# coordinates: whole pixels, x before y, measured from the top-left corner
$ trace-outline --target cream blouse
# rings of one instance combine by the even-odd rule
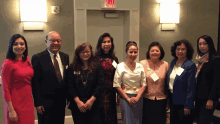
[[[175,78],[177,73],[176,73],[179,68],[181,68],[182,63],[177,63],[179,64],[175,64],[170,75],[169,86],[170,92],[173,93],[173,87]]]
[[[120,62],[122,63],[118,64],[115,72],[113,84],[113,87],[122,87],[122,88],[126,93],[131,94],[137,94],[138,91],[141,86],[146,86],[146,78],[143,66],[139,63],[136,63],[135,69],[132,72],[130,69],[124,62]]]

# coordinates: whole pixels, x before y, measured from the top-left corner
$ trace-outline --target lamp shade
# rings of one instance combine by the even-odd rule
[[[47,20],[46,2],[46,1],[47,0],[20,0],[20,17],[22,22],[27,21],[42,22],[46,22]]]
[[[160,7],[160,23],[179,23],[180,6],[179,4],[162,4],[161,2]]]

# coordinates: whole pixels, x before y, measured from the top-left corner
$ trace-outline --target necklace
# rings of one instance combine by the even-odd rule
[[[150,69],[154,71],[155,73],[157,69],[158,72],[160,68],[159,69],[161,62],[162,61],[158,60],[154,62],[150,59],[145,60],[147,61],[149,69],[148,70]]]
[[[153,66],[154,67],[154,71],[156,71],[156,70],[160,65],[160,61],[155,62],[154,63],[151,59],[150,62]]]
[[[81,77],[82,83],[85,87],[87,84],[88,75],[91,71],[87,73],[86,78],[85,82],[84,80],[83,82],[83,76],[82,76],[84,74],[84,70],[83,69],[83,73],[81,76]]]

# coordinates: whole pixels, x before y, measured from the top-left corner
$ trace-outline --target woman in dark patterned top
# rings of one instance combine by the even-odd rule
[[[102,124],[100,113],[101,106],[101,95],[103,91],[104,87],[104,76],[102,66],[97,62],[94,59],[92,48],[90,44],[88,43],[83,43],[79,45],[78,45],[75,51],[75,55],[73,61],[67,71],[68,82],[67,83],[70,103],[69,108],[71,110],[74,123],[75,124]]]
[[[104,77],[104,84],[105,88],[103,93],[102,91],[102,100],[103,108],[101,113],[102,119],[103,124],[117,124],[117,119],[116,100],[116,90],[117,89],[113,88],[113,81],[116,65],[117,67],[118,60],[114,53],[114,46],[113,39],[110,35],[109,33],[104,33],[99,37],[98,42],[96,48],[96,54],[95,52],[96,57],[99,61],[103,67]]]

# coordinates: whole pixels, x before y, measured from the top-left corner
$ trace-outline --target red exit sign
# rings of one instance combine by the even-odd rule
[[[117,0],[103,0],[104,6],[102,7],[107,8],[116,8],[115,1]]]

